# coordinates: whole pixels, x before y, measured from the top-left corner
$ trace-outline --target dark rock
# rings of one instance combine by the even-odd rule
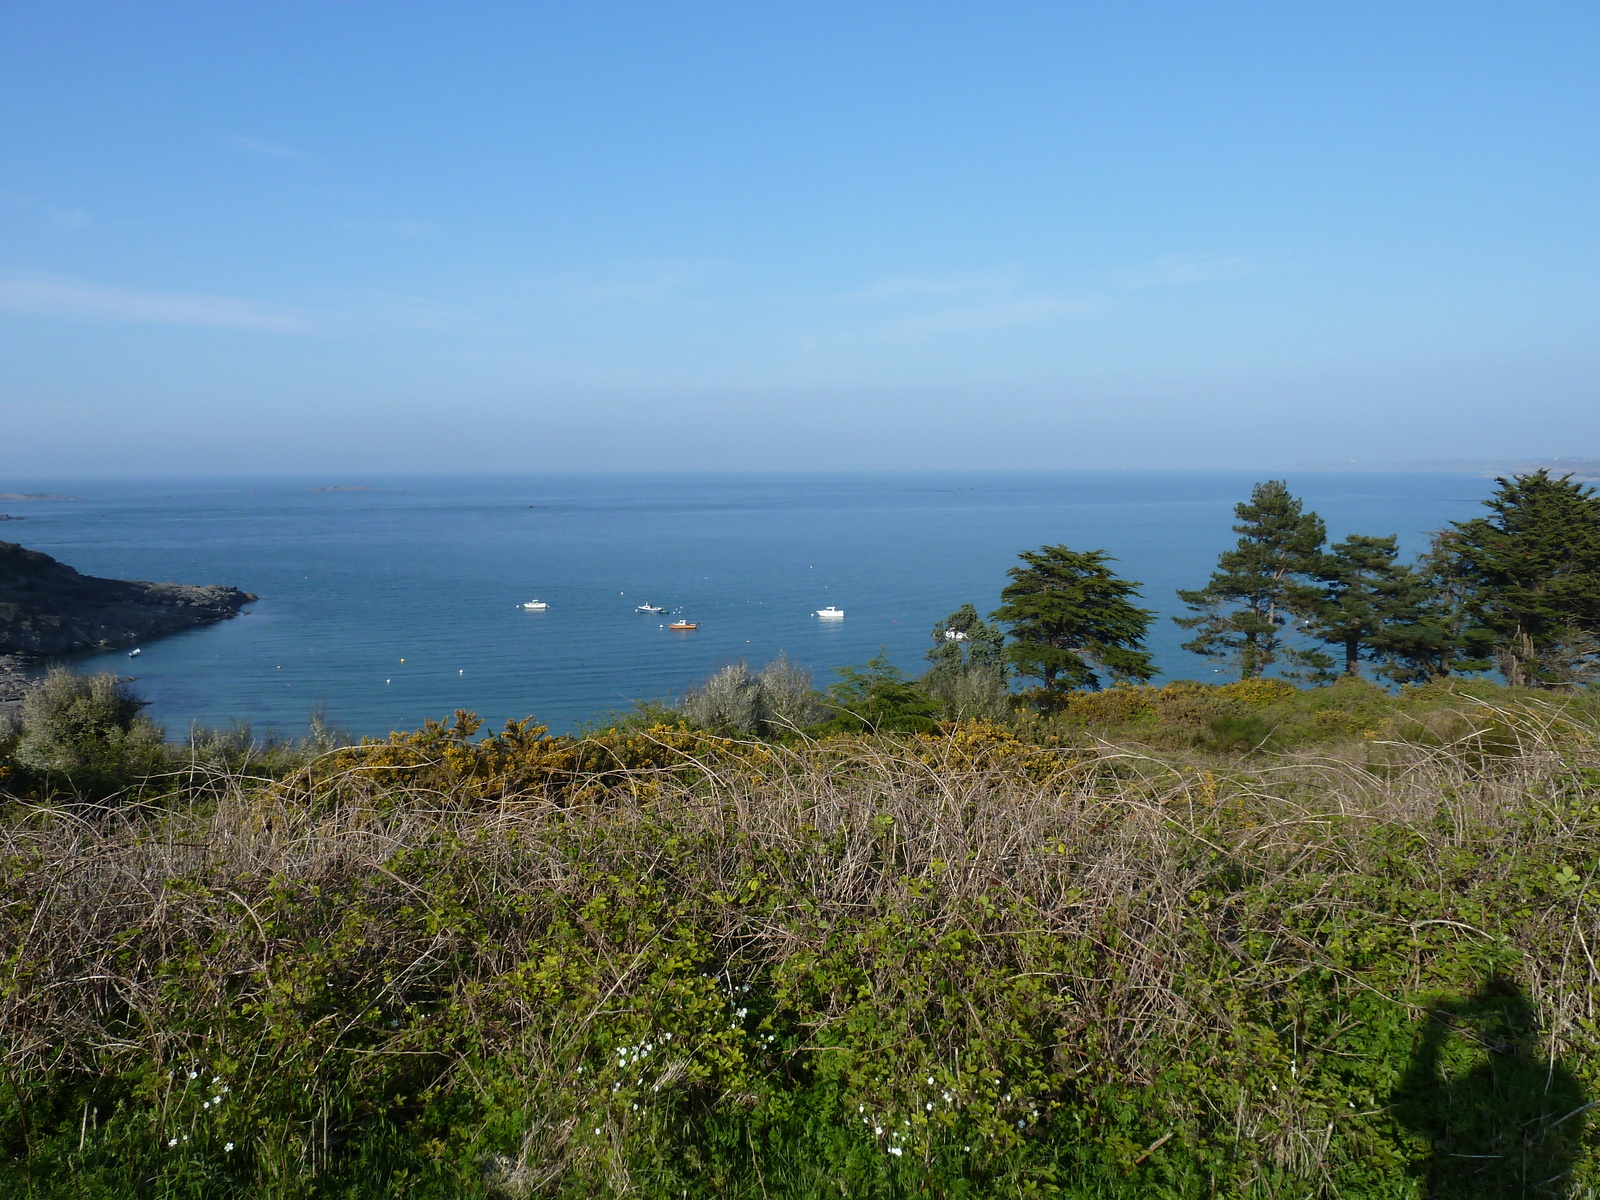
[[[14,521],[25,520],[25,517],[1,513],[0,514],[0,521]]]
[[[243,605],[258,598],[233,587],[112,580],[83,575],[41,552],[28,550],[14,543],[0,542],[0,654],[54,655],[124,644],[190,629],[235,616]]]
[[[0,732],[8,719],[15,719],[20,716],[21,702],[24,694],[32,682],[32,674],[28,669],[30,664],[24,659],[12,656],[0,655]]]

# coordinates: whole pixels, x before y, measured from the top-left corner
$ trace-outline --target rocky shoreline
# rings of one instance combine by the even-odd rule
[[[230,586],[202,586],[107,579],[84,575],[46,554],[0,540],[0,712],[15,708],[30,678],[30,667],[46,657],[114,647],[199,627],[232,617],[257,596]]]
[[[22,697],[31,681],[30,660],[17,656],[0,655],[0,724],[7,718],[16,716],[20,711]]]

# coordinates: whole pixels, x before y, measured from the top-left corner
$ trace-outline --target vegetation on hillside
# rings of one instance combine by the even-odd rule
[[[1397,565],[1393,538],[1352,536],[1323,553],[1320,521],[1267,484],[1241,509],[1242,543],[1197,597],[1196,637],[1241,665],[1239,682],[1152,684],[1142,642],[1151,617],[1101,553],[1050,547],[1023,556],[992,622],[967,604],[933,629],[928,672],[912,680],[882,654],[820,691],[796,664],[728,665],[672,707],[649,705],[572,737],[527,720],[487,733],[471,713],[353,745],[318,721],[301,742],[260,739],[241,726],[168,743],[116,679],[51,675],[0,738],[0,1194],[46,1198],[688,1197],[1465,1198],[1600,1197],[1600,878],[1600,696],[1588,688],[1597,548],[1553,536],[1597,504],[1563,479],[1504,482],[1489,518],[1442,533],[1418,565]],[[1277,663],[1325,685],[1308,687],[1262,674]],[[1041,686],[1011,691],[1013,668]]]
[[[259,775],[190,762],[107,803],[12,802],[0,824],[0,1064],[0,1193],[38,1197],[583,1196],[1594,1196],[1600,1188],[1600,1153],[1586,1107],[1600,1086],[1597,858],[1600,854],[1600,725],[1588,697],[1544,698],[1485,685],[1395,697],[1362,684],[1306,691],[1260,679],[1218,688],[1132,688],[1085,694],[1029,731],[973,722],[924,733],[846,733],[783,744],[662,725],[559,738],[520,722],[486,738],[468,716],[361,746],[302,747]],[[1297,731],[1284,750],[1221,736],[1179,753],[1119,744],[1101,733],[1177,723],[1208,705],[1237,705]]]

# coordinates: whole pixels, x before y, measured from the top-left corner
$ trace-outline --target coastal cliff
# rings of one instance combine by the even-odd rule
[[[107,579],[84,575],[46,554],[0,540],[0,704],[20,688],[23,677],[20,660],[113,646],[183,631],[235,616],[255,595],[225,585],[200,586]]]

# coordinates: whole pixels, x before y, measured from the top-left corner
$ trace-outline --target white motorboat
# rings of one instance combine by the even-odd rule
[[[845,614],[843,610],[830,605],[816,611],[814,615],[823,619],[843,619]]]
[[[135,648],[128,653],[128,657],[132,658],[141,654],[143,650],[140,648]]]
[[[659,614],[665,611],[664,606],[654,606],[648,603],[637,605],[634,611],[640,613],[655,614]]]
[[[536,598],[522,604],[523,609],[535,611],[543,611],[548,608],[548,604]]]

